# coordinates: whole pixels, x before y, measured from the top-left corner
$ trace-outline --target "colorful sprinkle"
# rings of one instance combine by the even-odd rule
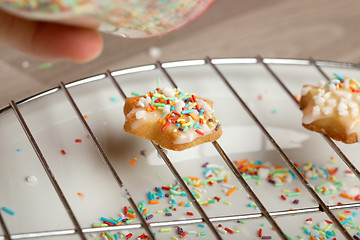
[[[127,165],[132,166],[136,163],[137,159],[138,158],[133,158],[129,163],[129,164]]]
[[[36,183],[38,181],[37,177],[32,175],[33,176],[28,176],[26,179],[27,182],[32,183]]]
[[[38,66],[38,69],[41,70],[45,70],[51,68],[53,65],[54,64],[49,62],[47,63],[43,63]]]
[[[114,102],[118,102],[118,98],[116,97],[111,97],[111,101]]]
[[[82,200],[85,196],[86,195],[80,192],[78,192],[77,194]]]
[[[15,212],[12,210],[6,207],[2,207],[1,209],[11,215],[15,215]]]
[[[228,196],[230,196],[236,189],[236,187],[234,187],[230,189],[226,194]]]

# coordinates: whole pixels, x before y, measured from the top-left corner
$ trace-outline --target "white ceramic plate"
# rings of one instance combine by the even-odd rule
[[[77,220],[89,239],[100,239],[99,230],[91,228],[92,223],[100,223],[100,217],[119,217],[125,206],[130,206],[124,193],[112,176],[62,90],[58,88],[17,103],[21,112]],[[15,239],[29,238],[54,239],[81,239],[75,233],[75,228],[16,117],[11,108],[5,108],[0,113],[0,207],[7,207],[16,212],[13,216],[1,210],[1,216],[10,235]],[[155,193],[154,188],[175,184],[175,178],[162,159],[158,157],[154,146],[149,142],[124,132],[122,128],[124,121],[122,110],[124,101],[112,82],[105,74],[67,84],[68,89],[105,152],[135,202],[148,201],[148,191]],[[288,157],[298,164],[312,163],[329,168],[330,157],[337,159],[339,169],[338,178],[346,183],[349,188],[359,185],[358,178],[344,178],[344,172],[348,168],[321,135],[308,131],[301,126],[301,111],[291,97],[269,73],[263,65],[253,58],[239,59],[212,59],[236,91]],[[213,99],[216,117],[222,121],[223,135],[218,142],[232,161],[239,161],[247,158],[251,161],[261,161],[274,165],[286,166],[279,153],[215,71],[203,60],[166,63],[162,65],[180,88],[206,98]],[[207,143],[182,152],[168,151],[168,156],[182,177],[190,176],[204,178],[202,165],[206,162],[223,166],[230,176],[229,184],[238,188],[229,198],[223,191],[222,182],[206,188],[200,202],[216,196],[224,197],[221,202],[202,207],[209,218],[234,216],[247,222],[239,223],[235,220],[214,221],[216,226],[220,223],[225,227],[239,231],[234,234],[220,235],[226,239],[259,239],[258,230],[262,227],[264,235],[279,239],[266,218],[257,218],[259,210],[247,205],[252,203],[248,195],[211,143]],[[329,218],[326,214],[317,211],[318,205],[298,180],[276,187],[264,180],[258,185],[256,180],[252,179],[247,181],[269,212],[277,215],[292,208],[310,212],[277,217],[276,221],[287,235],[294,239],[298,236],[307,237],[302,228],[305,219],[312,217],[316,223]],[[316,67],[306,60],[263,59],[283,82],[292,94],[299,94],[302,85],[307,83],[314,84],[324,79]],[[140,67],[111,72],[127,95],[131,96],[131,92],[144,93],[157,87],[172,86],[164,74],[154,65]],[[154,216],[149,222],[158,239],[168,239],[179,236],[172,225],[172,232],[160,233],[156,223],[171,224],[166,222],[178,220],[192,220],[201,218],[194,207],[177,206],[177,211],[171,210],[172,216],[168,217],[155,212],[169,207],[168,199],[162,198],[159,205],[145,205]],[[360,79],[360,69],[353,65],[337,63],[316,62],[329,77],[335,73]],[[336,143],[354,165],[360,169],[360,149],[358,144],[348,145]],[[195,220],[193,224],[181,225],[185,230],[191,230],[197,233],[206,232],[204,239],[215,239],[208,227],[201,228]],[[297,186],[301,190],[300,204],[293,204],[294,197],[283,202],[280,197],[286,189],[293,192]],[[332,206],[338,202],[349,203],[355,202],[336,195],[337,199],[333,200],[332,195],[320,197]],[[135,219],[130,232],[137,236],[146,230],[139,228],[139,221]],[[176,202],[190,202],[185,196],[175,197]],[[315,186],[324,183],[326,179],[310,181]],[[37,182],[27,182],[28,176],[36,176]],[[135,156],[138,160],[134,166],[127,165]],[[4,229],[0,227],[0,240],[5,239]],[[187,239],[202,238],[187,234]],[[193,212],[195,216],[188,216],[185,212]],[[223,201],[228,201],[232,205],[226,205]],[[246,215],[253,216],[249,221]],[[75,142],[81,138],[81,143]],[[356,229],[350,233],[356,234]]]

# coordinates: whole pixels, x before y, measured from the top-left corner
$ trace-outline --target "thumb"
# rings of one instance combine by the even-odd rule
[[[24,52],[44,59],[53,60],[66,59],[78,62],[86,62],[94,59],[101,53],[103,46],[103,41],[100,34],[96,30],[45,22],[41,22],[22,19],[0,11],[0,43],[4,44]]]

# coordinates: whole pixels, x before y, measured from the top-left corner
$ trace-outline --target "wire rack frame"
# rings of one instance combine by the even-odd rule
[[[4,233],[0,240],[32,238],[50,236],[78,234],[81,239],[86,239],[84,233],[137,228],[144,228],[153,240],[154,238],[149,227],[180,225],[203,222],[207,224],[217,239],[222,239],[211,223],[213,222],[255,218],[264,217],[269,221],[282,239],[287,239],[282,230],[273,219],[273,217],[294,214],[299,214],[309,212],[325,211],[328,215],[335,223],[347,240],[352,238],[332,213],[331,210],[352,208],[360,206],[358,203],[354,203],[331,206],[326,205],[297,170],[294,164],[285,154],[281,148],[275,141],[237,93],[219,70],[216,65],[227,64],[254,64],[258,63],[263,64],[266,69],[292,98],[292,94],[282,81],[272,70],[269,64],[297,65],[313,65],[323,75],[325,79],[330,79],[324,72],[321,67],[360,68],[358,64],[343,63],[337,62],[317,61],[311,58],[303,60],[299,59],[280,59],[256,57],[257,58],[235,58],[213,59],[206,57],[205,59],[170,62],[164,63],[158,62],[154,64],[119,70],[113,71],[74,81],[67,84],[62,83],[57,87],[43,92],[17,102],[12,101],[8,106],[0,109],[0,113],[13,109],[30,141],[58,195],[65,207],[74,225],[74,229],[68,229],[56,231],[39,232],[19,234],[10,234],[0,213],[0,224]],[[244,188],[260,207],[261,213],[224,216],[209,218],[200,206],[196,206],[194,199],[189,199],[194,203],[202,218],[187,220],[168,221],[147,223],[143,221],[139,224],[135,224],[97,229],[89,228],[81,228],[78,224],[75,216],[62,193],[61,188],[57,185],[56,180],[47,164],[46,159],[42,156],[41,151],[38,147],[17,106],[47,95],[59,90],[63,90],[78,116],[94,142],[99,152],[113,176],[120,186],[127,194],[130,204],[135,206],[134,210],[137,210],[136,205],[119,178],[97,140],[91,129],[86,123],[67,89],[74,86],[103,79],[108,76],[112,78],[121,95],[125,97],[124,93],[113,77],[137,72],[153,70],[158,67],[175,87],[176,84],[166,70],[167,68],[189,66],[203,65],[208,63],[228,87],[232,90],[248,113],[277,149],[290,169],[294,171],[297,176],[303,184],[319,204],[319,207],[307,208],[300,209],[268,212],[256,195],[238,173],[236,169],[231,161],[218,143],[214,142],[213,144],[225,162],[234,173],[238,180]],[[355,175],[360,178],[359,172],[352,164],[338,146],[330,139],[324,136],[326,140]],[[179,182],[184,187],[185,191],[190,191],[175,168],[160,147],[154,146]]]

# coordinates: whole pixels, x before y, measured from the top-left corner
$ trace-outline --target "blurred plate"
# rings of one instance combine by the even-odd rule
[[[91,224],[100,222],[100,217],[119,217],[125,206],[129,206],[123,189],[119,187],[107,168],[61,89],[56,88],[19,102],[18,106],[81,227],[90,239],[99,238],[100,233],[91,233]],[[147,209],[155,216],[149,222],[158,239],[169,239],[173,236],[178,236],[174,228],[170,233],[160,233],[158,229],[172,221],[201,219],[194,207],[178,206],[179,202],[189,203],[185,196],[176,196],[177,211],[171,210],[172,217],[157,212],[170,206],[169,201],[163,197],[157,205],[147,205],[149,191],[155,194],[154,188],[175,184],[175,178],[161,159],[151,143],[123,131],[124,117],[122,111],[124,100],[106,74],[102,74],[66,84],[68,89],[121,179],[132,197],[137,204],[145,200]],[[8,107],[0,111],[0,207],[6,206],[16,212],[14,216],[2,211],[1,215],[10,234],[18,238],[30,237],[27,233],[42,234],[49,239],[79,239],[75,234],[73,225],[56,192],[52,186],[13,111]],[[311,163],[330,168],[330,158],[338,159],[339,177],[351,188],[360,184],[357,178],[344,178],[345,165],[321,135],[308,131],[301,126],[301,111],[291,97],[258,61],[252,58],[212,59],[213,61],[243,100],[290,159],[299,164]],[[286,166],[278,152],[241,105],[239,101],[213,69],[203,60],[190,60],[162,64],[179,87],[185,90],[214,101],[215,116],[223,123],[223,135],[218,142],[232,161],[240,161],[246,158],[250,161],[261,161],[267,164]],[[224,235],[224,239],[258,239],[257,232],[260,227],[269,235],[276,237],[271,225],[264,218],[257,218],[259,211],[256,207],[248,207],[253,202],[226,165],[211,143],[207,143],[182,152],[168,151],[168,156],[183,178],[189,176],[204,179],[202,164],[207,162],[223,167],[230,177],[229,184],[238,187],[234,194],[227,196],[222,183],[204,187],[200,202],[219,196],[223,198],[220,202],[203,207],[207,215],[214,220],[216,226],[220,222],[238,233]],[[301,227],[305,219],[313,215],[323,219],[329,218],[317,210],[318,205],[298,180],[276,187],[264,180],[259,184],[254,178],[247,181],[268,210],[276,215],[284,212],[286,216],[276,218],[285,233],[294,238],[298,235],[305,236]],[[315,84],[324,78],[313,64],[306,60],[264,59],[265,63],[276,73],[291,93],[299,95],[302,84]],[[154,64],[111,72],[128,97],[133,91],[142,94],[159,87],[172,86],[169,81]],[[360,79],[360,71],[356,66],[339,63],[317,62],[329,77],[333,72]],[[357,160],[360,153],[359,144],[347,145],[336,143],[358,169],[360,164]],[[280,198],[285,188],[293,191],[298,187],[301,191],[299,204],[293,204],[294,198],[284,201]],[[208,228],[201,229],[195,221],[191,224],[182,226],[198,233],[207,231],[207,239],[214,239]],[[252,227],[244,226],[244,222],[215,220],[220,216],[228,220],[230,215],[240,219],[254,218],[250,222]],[[347,199],[334,200],[332,196],[320,196],[332,206],[338,202],[348,203],[355,202]],[[311,213],[289,215],[289,208]],[[315,186],[324,183],[326,179],[310,181]],[[129,162],[135,157],[139,160],[130,167]],[[289,217],[297,224],[286,225]],[[138,228],[139,221],[135,218],[133,227]],[[0,227],[0,239],[4,239],[4,232]],[[35,183],[28,180],[31,176],[36,178]],[[185,212],[193,212],[195,216],[189,216]],[[145,230],[137,229],[140,234]],[[227,200],[231,205],[223,204]]]

